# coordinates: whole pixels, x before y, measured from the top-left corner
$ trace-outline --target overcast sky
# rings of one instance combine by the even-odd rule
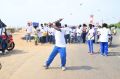
[[[64,18],[63,22],[61,23],[72,25],[76,25],[84,23],[89,23],[91,13],[93,16],[94,14],[94,20],[95,24],[97,22],[101,23],[102,21],[105,22],[110,23],[114,23],[120,21],[120,9],[119,11],[120,5],[120,0],[0,0],[0,17],[3,22],[10,26],[25,26],[27,22],[28,21],[41,22],[39,23],[47,22],[51,22],[58,19],[59,18]]]

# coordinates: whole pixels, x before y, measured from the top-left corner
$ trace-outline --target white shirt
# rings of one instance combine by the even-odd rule
[[[46,36],[44,35],[46,32],[44,28],[41,28],[41,30],[42,36]]]
[[[32,28],[34,27],[30,26],[26,26],[28,27],[26,29],[27,33],[32,33]]]
[[[94,36],[95,30],[93,28],[89,30],[88,33],[88,40],[94,40]]]
[[[48,31],[49,36],[50,35],[54,35],[54,28],[49,28]]]
[[[68,34],[70,34],[70,28],[69,27],[65,27],[65,32],[66,36]]]
[[[1,34],[5,32],[5,28],[0,28],[0,35],[3,35]]]
[[[76,29],[71,29],[70,37],[71,36],[75,36],[76,32]]]
[[[61,31],[59,31],[55,30],[55,44],[56,42],[55,46],[62,47],[66,47],[65,36],[64,38],[65,33],[65,29],[63,28],[61,28]]]
[[[76,33],[77,31],[77,36],[81,36],[82,30],[81,28],[77,28]]]
[[[40,30],[39,32],[37,32],[39,38],[42,37],[42,34]]]
[[[48,31],[48,27],[46,26],[43,27],[45,31],[46,33]]]
[[[108,34],[111,34],[109,29],[105,28],[102,28],[100,31],[100,36],[99,41],[102,42],[108,42]]]

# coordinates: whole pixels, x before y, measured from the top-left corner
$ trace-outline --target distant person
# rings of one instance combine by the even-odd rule
[[[93,44],[94,36],[95,32],[93,27],[92,24],[89,24],[89,28],[90,28],[87,35],[88,41],[89,52],[87,53],[93,54],[94,53],[93,48]]]
[[[101,26],[99,24],[97,31],[97,43],[99,43],[99,41],[100,33],[99,35],[101,28]]]
[[[70,41],[71,43],[75,43],[76,41],[76,31],[75,27],[73,27],[71,28],[70,37]]]
[[[2,37],[2,35],[6,35],[4,36],[8,37],[6,30],[5,26],[6,28],[6,26],[1,20],[0,18],[0,45],[2,49],[2,52],[4,55],[5,51],[5,50],[7,46],[6,39],[4,40]]]
[[[28,24],[27,22],[26,32],[27,32],[26,36],[26,40],[27,42],[31,42],[31,38],[32,30],[33,26],[32,28],[32,23],[30,21]]]
[[[34,33],[34,37],[35,45],[38,45],[39,40],[38,31],[37,29]]]
[[[47,42],[46,41],[47,32],[42,23],[41,25],[41,29],[42,35],[41,39],[43,44]]]
[[[55,46],[47,61],[45,65],[43,66],[47,69],[48,69],[53,60],[58,53],[60,54],[61,60],[61,67],[63,71],[66,70],[66,66],[65,68],[66,62],[66,44],[64,34],[65,36],[65,29],[61,27],[61,25],[60,21],[62,21],[62,19],[59,19],[56,23],[55,21],[55,25],[50,24],[52,28],[53,27],[55,30]]]
[[[46,39],[45,43],[47,43],[49,40],[48,34],[48,30],[49,28],[47,23],[44,23],[44,29],[46,33],[46,37],[45,35]]]
[[[108,38],[109,36],[107,35],[111,34],[109,29],[107,27],[109,26],[105,23],[103,24],[102,25],[102,29],[100,31],[100,35],[99,39],[100,43],[100,51],[101,55],[106,56],[108,56]]]
[[[66,23],[65,25],[65,38],[66,44],[69,43],[70,43],[70,29],[67,25]]]
[[[95,32],[94,34],[94,38],[93,43],[96,43],[97,41],[97,30],[98,28],[94,25],[92,26]]]
[[[77,41],[79,44],[82,40],[82,36],[81,38],[82,32],[81,25],[79,25],[76,31],[77,33]]]
[[[38,29],[37,32],[39,40],[39,43],[41,43],[41,41],[42,33],[40,29]]]
[[[48,32],[49,41],[48,39],[49,43],[54,43],[54,27],[53,29],[50,25],[49,27]]]
[[[83,42],[84,44],[86,42],[86,38],[87,30],[87,25],[85,24],[83,24],[82,32],[82,36]]]

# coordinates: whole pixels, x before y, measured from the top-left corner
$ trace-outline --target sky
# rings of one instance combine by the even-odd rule
[[[89,23],[90,19],[90,15],[94,15],[94,23],[100,23],[105,22],[109,24],[114,23],[116,23],[120,21],[120,9],[119,11],[120,5],[120,0],[0,0],[0,18],[3,22],[9,26],[13,26],[17,27],[26,26],[27,22],[29,21],[43,23],[48,22],[52,22],[60,18],[64,18],[65,19],[61,22],[64,24],[73,25],[77,25],[85,23]]]

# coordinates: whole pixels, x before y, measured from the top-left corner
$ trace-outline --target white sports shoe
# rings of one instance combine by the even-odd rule
[[[62,67],[62,71],[65,71],[66,69],[66,67]]]

